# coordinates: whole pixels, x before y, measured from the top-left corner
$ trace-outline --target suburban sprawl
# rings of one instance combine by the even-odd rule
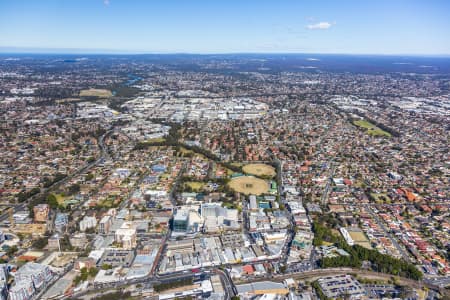
[[[345,70],[335,56],[229,55],[82,56],[0,55],[0,300],[59,299],[300,299],[450,299],[450,69],[448,59],[415,62],[414,58],[367,58],[375,67],[370,71],[356,62]]]

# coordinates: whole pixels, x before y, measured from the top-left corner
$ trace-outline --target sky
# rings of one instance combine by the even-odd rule
[[[371,54],[450,55],[450,1],[446,0],[332,0],[328,1],[314,0],[104,0],[0,0],[0,51],[72,52],[139,53],[322,53]]]

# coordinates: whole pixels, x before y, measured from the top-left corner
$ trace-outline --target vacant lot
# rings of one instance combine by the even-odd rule
[[[111,91],[104,89],[86,89],[88,90],[84,90],[80,91],[80,97],[93,97],[104,98],[108,98],[112,96],[112,95]]]
[[[252,194],[256,195],[260,195],[266,193],[269,189],[269,185],[265,180],[261,179],[251,176],[243,176],[237,177],[232,179],[229,184],[230,188],[237,192],[242,193],[246,195]]]
[[[254,175],[259,176],[275,177],[276,173],[275,168],[269,165],[263,164],[248,164],[243,167],[243,172]]]
[[[366,129],[368,134],[370,135],[377,136],[382,136],[391,137],[391,134],[383,130],[371,123],[365,120],[356,120],[352,122],[354,123],[353,124],[361,128],[362,128]]]

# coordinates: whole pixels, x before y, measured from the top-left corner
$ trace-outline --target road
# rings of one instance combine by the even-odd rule
[[[386,237],[388,237],[392,242],[395,247],[399,252],[402,256],[402,258],[411,263],[413,263],[413,262],[410,257],[410,256],[402,246],[398,243],[396,238],[392,236],[388,229],[386,227],[384,223],[384,221],[379,218],[378,214],[375,214],[370,206],[366,204],[365,206],[366,210],[370,213],[373,218],[383,231]]]
[[[327,183],[325,187],[324,191],[321,198],[321,204],[325,206],[327,204],[331,186],[334,175],[336,169],[336,165],[333,160],[330,160],[329,164],[331,165],[331,169],[330,174],[327,180]]]
[[[220,276],[222,284],[224,287],[226,293],[225,297],[226,295],[225,299],[230,299],[235,295],[237,295],[237,291],[228,273],[219,269],[215,269],[214,272],[218,275]]]
[[[426,278],[425,277],[424,282],[426,282],[440,287],[443,288],[450,286],[450,276],[444,276],[444,277]]]
[[[327,183],[322,194],[321,199],[321,203],[322,205],[326,205],[328,201],[328,197],[330,190],[332,182],[332,179],[334,175],[336,169],[336,165],[334,161],[336,157],[336,154],[335,156],[330,158],[328,162],[328,166],[331,166],[331,170],[330,174],[327,179]],[[322,145],[326,139],[330,134],[330,128],[334,127],[338,121],[334,120],[333,123],[328,126],[325,133],[322,136],[318,142],[314,145],[318,150],[315,151],[314,156],[317,156],[318,152],[322,150]],[[340,153],[342,146],[343,145],[341,145],[337,153]]]
[[[123,280],[116,282],[102,284],[98,284],[90,285],[86,290],[75,293],[69,296],[73,298],[78,298],[83,296],[89,294],[95,293],[95,291],[101,292],[107,290],[117,290],[133,284],[139,284],[154,285],[168,283],[183,280],[190,279],[194,280],[201,276],[209,276],[210,272],[212,272],[220,276],[223,285],[227,296],[226,299],[229,299],[236,294],[235,292],[235,288],[232,282],[227,273],[221,270],[212,268],[205,268],[205,271],[200,273],[192,273],[190,272],[186,273],[182,272],[174,273],[166,275],[158,276],[148,276],[140,278],[128,280]]]

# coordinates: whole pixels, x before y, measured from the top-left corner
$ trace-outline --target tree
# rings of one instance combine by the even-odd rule
[[[18,247],[15,245],[10,247],[9,247],[6,252],[6,253],[8,256],[12,256],[14,254],[18,251]]]
[[[68,189],[68,191],[69,195],[73,195],[79,192],[80,190],[80,185],[78,184],[75,184],[71,185]]]
[[[37,248],[38,249],[43,249],[48,243],[48,237],[43,237],[38,239],[33,243],[33,247]]]
[[[95,267],[91,267],[89,270],[89,276],[91,277],[95,277],[97,274],[99,270]]]
[[[40,188],[36,187],[27,192],[23,191],[22,191],[17,194],[17,198],[19,202],[22,202],[35,195],[39,193],[40,192]]]
[[[422,272],[418,270],[415,266],[401,259],[398,259],[388,255],[382,254],[376,250],[365,248],[359,245],[349,246],[341,236],[337,236],[326,226],[322,223],[315,221],[313,224],[313,230],[315,234],[313,242],[314,245],[321,245],[322,241],[332,242],[336,246],[346,251],[350,256],[327,257],[323,258],[319,261],[320,266],[324,268],[331,267],[344,267],[346,266],[359,268],[363,261],[369,261],[373,270],[379,272],[410,278],[416,280],[420,280],[423,276]],[[324,218],[321,219],[328,223],[334,223],[335,218]]]
[[[314,281],[311,285],[315,290],[319,299],[322,300],[327,300],[330,298],[327,298],[320,287],[319,283],[317,282],[319,281]]]
[[[47,202],[52,209],[56,209],[59,205],[56,197],[54,194],[50,194],[47,198]]]
[[[82,280],[81,277],[81,275],[78,275],[74,278],[73,283],[75,286],[79,285]]]

